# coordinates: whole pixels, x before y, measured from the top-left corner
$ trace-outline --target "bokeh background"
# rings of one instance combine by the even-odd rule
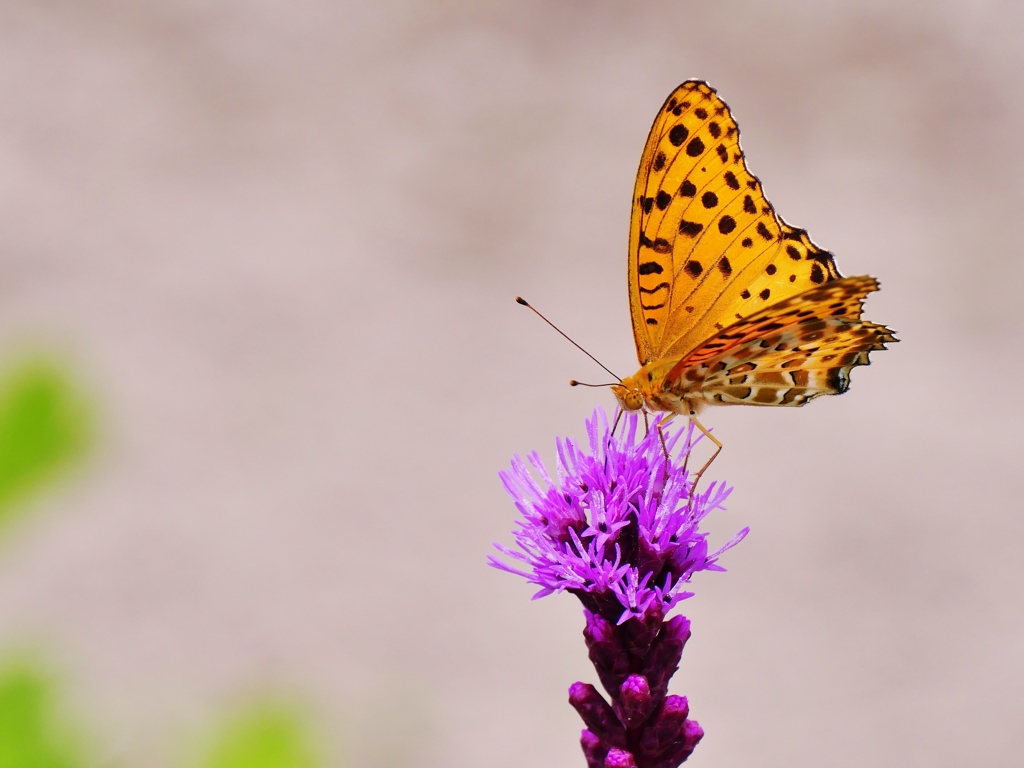
[[[578,603],[567,595],[530,603],[530,586],[484,565],[492,540],[509,541],[515,512],[495,477],[514,452],[553,453],[554,435],[582,435],[584,417],[610,393],[567,388],[567,379],[604,380],[595,366],[511,300],[522,293],[622,376],[636,368],[625,287],[626,234],[633,178],[649,124],[669,90],[690,76],[709,80],[738,116],[750,164],[781,215],[836,253],[842,272],[882,278],[866,316],[895,328],[903,341],[855,373],[851,393],[797,410],[717,409],[705,418],[727,446],[711,472],[737,488],[712,528],[716,542],[748,524],[753,533],[725,558],[728,574],[702,574],[685,608],[695,631],[674,684],[707,732],[692,766],[1017,766],[1024,746],[1024,518],[1020,493],[1024,157],[1024,5],[978,1],[635,2],[256,0],[8,0],[0,5],[0,365],[34,354],[58,361],[93,410],[93,450],[0,530],[0,653],[29,651],[52,671],[54,691],[102,765],[174,767],[226,714],[268,697],[307,714],[326,764],[376,768],[579,767],[578,719],[565,700],[569,683],[590,679]]]

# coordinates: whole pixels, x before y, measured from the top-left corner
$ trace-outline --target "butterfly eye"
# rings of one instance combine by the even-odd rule
[[[639,410],[643,407],[644,401],[644,397],[631,378],[623,380],[620,384],[611,387],[613,393],[624,409],[631,411]]]
[[[626,392],[622,398],[622,403],[626,410],[634,411],[642,409],[644,402],[644,398],[641,392],[636,389],[633,389]]]

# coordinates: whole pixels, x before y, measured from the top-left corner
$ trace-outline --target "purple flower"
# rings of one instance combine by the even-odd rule
[[[498,473],[522,516],[514,535],[518,549],[495,545],[500,552],[528,569],[523,571],[491,555],[492,566],[520,575],[540,587],[534,599],[566,590],[580,597],[586,607],[605,616],[613,605],[620,613],[614,618],[620,624],[631,618],[642,618],[656,601],[664,614],[692,593],[683,589],[694,573],[704,570],[725,570],[716,564],[720,555],[745,537],[745,528],[722,547],[709,555],[706,537],[698,525],[709,512],[722,506],[732,489],[714,481],[702,492],[694,493],[686,462],[693,443],[693,427],[673,431],[671,425],[663,427],[665,448],[654,424],[641,438],[637,413],[627,413],[618,435],[612,435],[604,412],[598,408],[586,423],[591,451],[582,450],[572,439],[557,439],[557,480],[550,477],[536,451],[528,456],[529,465],[516,455],[509,470]],[[679,445],[678,457],[666,458],[666,448],[670,454]],[[533,467],[542,482],[538,483],[529,469]]]
[[[598,408],[587,422],[589,452],[569,439],[558,439],[556,478],[551,478],[537,453],[530,454],[526,463],[518,455],[500,476],[521,515],[514,533],[516,548],[494,545],[520,568],[491,555],[490,565],[517,574],[540,587],[533,599],[566,590],[582,601],[586,620],[584,637],[600,680],[611,700],[609,704],[593,686],[578,682],[570,688],[570,700],[587,725],[580,742],[590,768],[674,768],[687,758],[704,733],[696,722],[689,719],[686,698],[666,695],[669,679],[676,670],[691,629],[685,617],[664,618],[671,608],[694,593],[685,590],[693,574],[703,570],[725,570],[716,563],[721,554],[737,544],[749,531],[745,528],[714,552],[708,553],[707,534],[698,529],[702,518],[723,504],[732,489],[714,481],[702,492],[695,491],[687,463],[695,441],[693,425],[674,429],[659,419],[642,436],[637,412],[625,414],[617,435],[611,432],[605,412]]]

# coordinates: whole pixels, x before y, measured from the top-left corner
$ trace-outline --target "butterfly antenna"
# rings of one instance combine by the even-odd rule
[[[618,376],[599,361],[591,354],[556,326],[541,313],[524,299],[517,296],[516,302],[528,308],[577,348],[604,370],[612,376],[620,383],[622,378]],[[573,387],[581,384],[577,382],[570,382]],[[605,385],[583,385],[586,386],[607,386]]]

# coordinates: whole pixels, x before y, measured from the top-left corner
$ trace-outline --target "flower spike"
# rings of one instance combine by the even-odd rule
[[[723,546],[711,552],[700,524],[711,511],[722,508],[732,489],[717,481],[698,493],[686,461],[702,434],[695,437],[693,427],[674,429],[659,418],[641,435],[636,412],[625,414],[623,428],[615,435],[603,410],[597,409],[586,423],[587,449],[567,437],[556,441],[556,471],[550,474],[535,451],[525,461],[517,456],[499,477],[521,515],[514,532],[515,548],[495,544],[496,550],[517,565],[491,555],[490,565],[522,576],[540,588],[533,598],[569,591],[582,601],[586,620],[584,635],[591,659],[610,702],[593,686],[578,681],[570,689],[570,701],[587,724],[580,741],[589,768],[675,768],[686,760],[704,734],[699,725],[690,719],[686,698],[667,694],[669,680],[677,669],[691,628],[685,616],[665,617],[676,604],[694,594],[685,588],[698,571],[723,571],[717,560],[748,534],[744,527]]]

